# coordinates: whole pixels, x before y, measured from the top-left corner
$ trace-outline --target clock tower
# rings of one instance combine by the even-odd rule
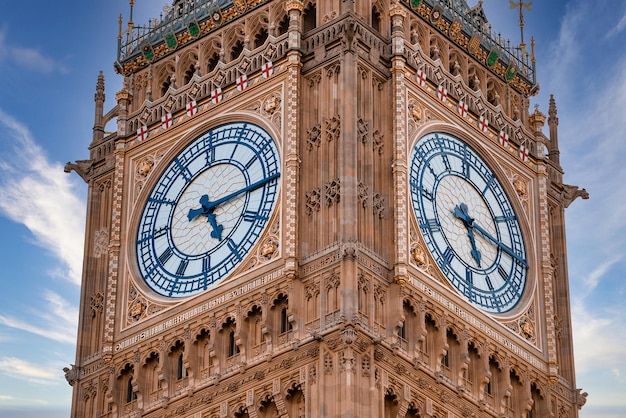
[[[158,20],[120,30],[115,68],[124,80],[113,107],[105,113],[104,77],[98,76],[93,136],[88,159],[66,165],[88,183],[86,239],[76,359],[65,376],[73,388],[72,417],[253,417],[495,417],[577,417],[587,395],[576,388],[563,210],[579,196],[588,197],[584,189],[564,184],[559,157],[557,109],[551,97],[546,116],[528,102],[538,92],[533,55],[493,37],[480,1],[474,7],[463,0],[288,0],[175,0]],[[108,134],[103,127],[114,122],[118,129]]]

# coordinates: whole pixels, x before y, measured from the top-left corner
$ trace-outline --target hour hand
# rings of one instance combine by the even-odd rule
[[[469,237],[472,248],[471,253],[472,256],[476,262],[478,267],[481,267],[481,254],[478,250],[476,246],[475,238],[473,230],[473,228],[468,226],[468,237]]]
[[[212,213],[215,205],[210,202],[207,195],[205,193],[200,199],[199,203],[201,204],[201,208],[195,209],[190,209],[188,213],[188,220],[191,221],[201,215],[208,216],[208,214]]]
[[[213,213],[209,213],[207,216],[207,222],[211,223],[212,229],[210,236],[218,240],[221,240],[221,234],[223,229],[223,225],[218,225],[216,219],[215,215]]]
[[[476,244],[474,232],[473,230],[474,226],[474,220],[469,215],[467,206],[464,202],[459,205],[455,206],[454,213],[457,218],[461,219],[468,231],[468,235],[470,242],[472,248],[470,253],[476,262],[479,268],[481,266],[481,254],[478,250]]]
[[[188,213],[188,220],[191,221],[195,219],[199,216],[207,216],[207,222],[211,224],[212,230],[210,236],[218,240],[221,240],[221,234],[224,226],[218,224],[214,213],[213,212],[217,203],[209,201],[208,195],[205,194],[200,198],[199,203],[201,204],[201,208],[195,209],[190,209]]]

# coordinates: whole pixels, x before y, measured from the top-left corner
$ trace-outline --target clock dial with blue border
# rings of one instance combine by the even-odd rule
[[[185,297],[200,293],[221,281],[240,264],[259,238],[268,222],[278,197],[280,171],[280,160],[277,147],[271,136],[261,128],[251,123],[229,123],[214,128],[192,141],[167,166],[150,193],[140,218],[136,242],[136,256],[141,275],[146,284],[159,295],[170,297]]]
[[[427,246],[439,267],[453,286],[473,304],[489,313],[504,313],[514,308],[522,297],[527,280],[528,263],[520,224],[512,205],[496,176],[486,163],[468,144],[452,135],[440,132],[428,134],[419,139],[413,149],[411,156],[409,177],[413,208],[418,224]]]

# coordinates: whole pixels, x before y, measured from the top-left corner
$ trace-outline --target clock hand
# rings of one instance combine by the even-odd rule
[[[210,235],[214,238],[221,240],[221,233],[224,227],[218,224],[217,223],[216,218],[214,212],[213,214],[214,207],[209,200],[208,195],[205,194],[201,197],[199,203],[203,206],[198,209],[190,209],[188,216],[189,221],[190,221],[201,215],[206,216],[208,221],[211,225],[212,229]]]
[[[212,209],[229,200],[237,196],[246,192],[252,191],[262,186],[266,183],[279,177],[281,173],[276,173],[268,177],[251,184],[243,188],[228,195],[222,197],[213,202],[210,202],[210,208]]]
[[[505,252],[515,259],[523,266],[528,269],[526,261],[513,252],[514,251],[501,242],[479,225],[475,223],[475,220],[469,216],[468,212],[467,207],[463,202],[459,205],[455,206],[454,212],[457,217],[463,221],[466,227],[475,229],[482,235],[486,238],[491,241],[498,246]]]
[[[266,183],[279,177],[281,173],[275,173],[275,174],[251,184],[239,190],[222,197],[212,202],[211,202],[206,194],[201,197],[199,202],[202,207],[197,209],[190,209],[188,213],[188,220],[191,221],[200,216],[207,216],[207,220],[213,228],[211,236],[218,239],[221,239],[221,232],[223,228],[220,224],[219,226],[213,213],[214,209],[221,204],[237,196],[246,192],[252,191],[262,186]]]
[[[505,252],[520,263],[523,266],[528,270],[528,265],[525,260],[516,254],[515,254],[513,250],[488,233],[486,230],[479,225],[473,222],[473,228],[475,229],[482,235],[486,238],[491,241],[498,246]]]
[[[216,219],[215,215],[216,214],[211,213],[207,214],[207,220],[211,225],[213,230],[211,231],[210,236],[218,240],[221,240],[221,233],[223,229],[223,225],[218,225]]]
[[[481,254],[478,250],[476,246],[475,238],[473,230],[473,224],[474,220],[469,216],[468,211],[467,205],[463,203],[454,207],[454,213],[457,218],[461,219],[468,231],[468,235],[472,249],[471,254],[474,259],[479,267],[481,267]]]

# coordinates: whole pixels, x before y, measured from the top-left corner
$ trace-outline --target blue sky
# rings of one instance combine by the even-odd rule
[[[62,368],[73,362],[82,258],[86,186],[76,174],[68,175],[63,172],[64,162],[87,158],[93,123],[95,82],[99,71],[104,70],[107,96],[106,110],[112,107],[122,79],[113,73],[117,42],[117,20],[120,13],[128,17],[128,0],[50,2],[35,0],[10,3],[0,14],[0,222],[0,286],[0,415],[25,418],[44,415],[52,418],[69,416],[71,389],[63,377]],[[576,200],[566,211],[570,278],[578,386],[590,394],[580,417],[626,418],[626,309],[623,302],[626,291],[626,167],[622,161],[626,151],[626,2],[610,0],[536,0],[526,16],[525,39],[536,38],[537,73],[541,91],[532,101],[546,114],[549,96],[554,93],[558,109],[561,157],[566,183],[587,188],[591,200]],[[494,29],[515,42],[519,41],[518,14],[506,0],[484,0],[486,14]],[[157,16],[167,0],[136,0],[134,20],[140,25]]]

